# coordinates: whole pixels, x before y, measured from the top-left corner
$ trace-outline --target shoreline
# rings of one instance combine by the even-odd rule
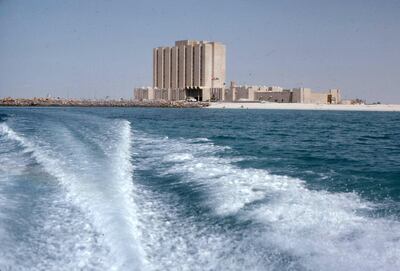
[[[372,105],[358,104],[351,105],[337,104],[312,104],[290,103],[269,103],[247,102],[211,102],[207,108],[212,109],[257,109],[280,110],[311,110],[334,111],[361,111],[384,112],[400,112],[400,104],[376,104]]]
[[[7,98],[3,99],[0,99],[0,108],[3,107],[122,107],[127,108],[131,107],[154,108],[197,108],[220,109],[242,109],[275,110],[303,110],[326,111],[359,111],[382,112],[400,112],[400,104],[355,104],[351,105],[339,104],[313,104],[291,103],[271,103],[249,102],[198,102],[176,101],[169,101],[165,100],[153,101],[121,100],[90,100],[68,99],[35,98],[31,99],[18,99]]]
[[[0,99],[0,108],[3,107],[143,107],[166,108],[201,108],[209,106],[209,103],[205,102],[170,101],[163,100],[157,101],[148,101],[126,100],[90,100],[68,99],[35,98],[31,99],[20,99],[7,98],[3,99]]]

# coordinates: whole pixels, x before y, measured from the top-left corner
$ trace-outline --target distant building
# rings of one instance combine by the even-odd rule
[[[294,97],[295,97],[293,102],[302,103],[326,104],[337,104],[341,103],[341,94],[339,89],[331,89],[324,93],[320,93],[314,92],[309,88],[294,88],[292,90]]]
[[[182,100],[188,97],[193,97],[199,101],[214,100],[223,100],[225,81],[225,60],[226,56],[225,47],[222,43],[215,42],[188,40],[181,41],[176,41],[174,47],[159,47],[153,49],[153,85],[155,98],[165,98],[171,100]]]
[[[192,97],[198,101],[224,101],[228,102],[243,101],[259,101],[285,103],[308,103],[335,104],[341,102],[341,95],[339,89],[331,89],[324,93],[313,92],[310,88],[299,88],[287,89],[277,86],[266,86],[246,85],[238,86],[232,81],[229,88],[225,88],[226,64],[226,51],[225,47],[222,43],[216,42],[189,40],[175,41],[175,46],[169,47],[158,47],[153,49],[153,87],[137,88],[134,91],[134,99],[141,100],[184,100]]]
[[[143,87],[141,88],[135,88],[134,93],[134,99],[137,100],[143,101],[144,100],[155,100],[154,95],[154,89],[150,87]]]
[[[266,86],[258,86],[254,85],[250,86],[245,85],[243,86],[238,86],[233,82],[231,82],[230,88],[225,90],[225,101],[229,102],[242,101],[260,101],[282,103],[309,103],[332,104],[336,104],[341,102],[340,89],[331,89],[324,93],[313,92],[310,88],[301,88],[285,89],[281,87],[273,86],[268,87]]]

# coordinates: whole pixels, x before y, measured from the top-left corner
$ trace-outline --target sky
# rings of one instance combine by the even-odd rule
[[[71,98],[131,98],[133,87],[148,86],[152,85],[152,48],[160,46],[172,46],[175,40],[189,39],[219,41],[227,46],[227,86],[232,79],[238,84],[274,85],[287,88],[298,87],[309,87],[316,91],[324,91],[330,88],[341,88],[344,98],[361,98],[371,102],[400,103],[400,0],[362,0],[332,1],[328,0],[278,1],[257,0],[237,1],[190,1],[104,1],[44,0],[38,1],[0,0],[0,97],[43,97],[47,95]]]

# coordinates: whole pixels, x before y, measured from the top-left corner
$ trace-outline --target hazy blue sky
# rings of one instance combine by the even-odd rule
[[[152,47],[172,45],[176,39],[200,39],[221,41],[227,45],[227,82],[234,80],[241,84],[279,85],[288,88],[302,86],[320,90],[331,88],[341,88],[346,97],[362,97],[371,102],[376,101],[400,103],[400,0],[352,1],[192,1],[58,1],[50,0],[30,1],[0,0],[0,96],[44,96],[48,93],[54,96],[73,97],[131,97],[134,86],[152,85]]]

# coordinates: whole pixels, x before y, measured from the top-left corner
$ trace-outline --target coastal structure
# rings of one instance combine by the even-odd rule
[[[127,100],[122,98],[117,100],[111,99],[79,99],[51,98],[18,98],[6,97],[4,98],[0,98],[0,107],[5,106],[13,106],[24,107],[28,106],[51,107],[159,107],[182,108],[198,108],[205,107],[209,105],[208,103],[193,103],[185,101],[152,100],[145,99]]]
[[[222,43],[216,42],[189,40],[175,41],[175,46],[169,47],[159,47],[153,49],[153,89],[146,88],[146,90],[138,91],[138,97],[147,97],[151,99],[184,100],[189,97],[192,97],[198,101],[208,101],[214,99],[223,100],[225,81],[225,62],[226,56],[225,47]]]
[[[341,103],[341,94],[339,89],[330,89],[324,93],[314,92],[309,88],[297,88],[287,89],[277,86],[236,85],[233,81],[228,88],[225,86],[226,70],[226,50],[225,45],[219,42],[209,41],[183,40],[175,42],[175,46],[169,47],[158,47],[153,49],[153,87],[134,88],[134,99],[142,101],[149,100],[161,100],[174,101],[187,100],[194,101],[249,102],[300,103],[335,104]]]
[[[339,89],[330,89],[324,93],[314,92],[309,88],[297,88],[287,89],[277,86],[259,86],[253,85],[249,86],[245,85],[240,86],[236,86],[234,82],[231,82],[230,88],[225,89],[225,97],[224,101],[228,102],[243,101],[253,102],[256,101],[282,103],[306,103],[329,104],[337,104],[341,103],[341,93]]]

